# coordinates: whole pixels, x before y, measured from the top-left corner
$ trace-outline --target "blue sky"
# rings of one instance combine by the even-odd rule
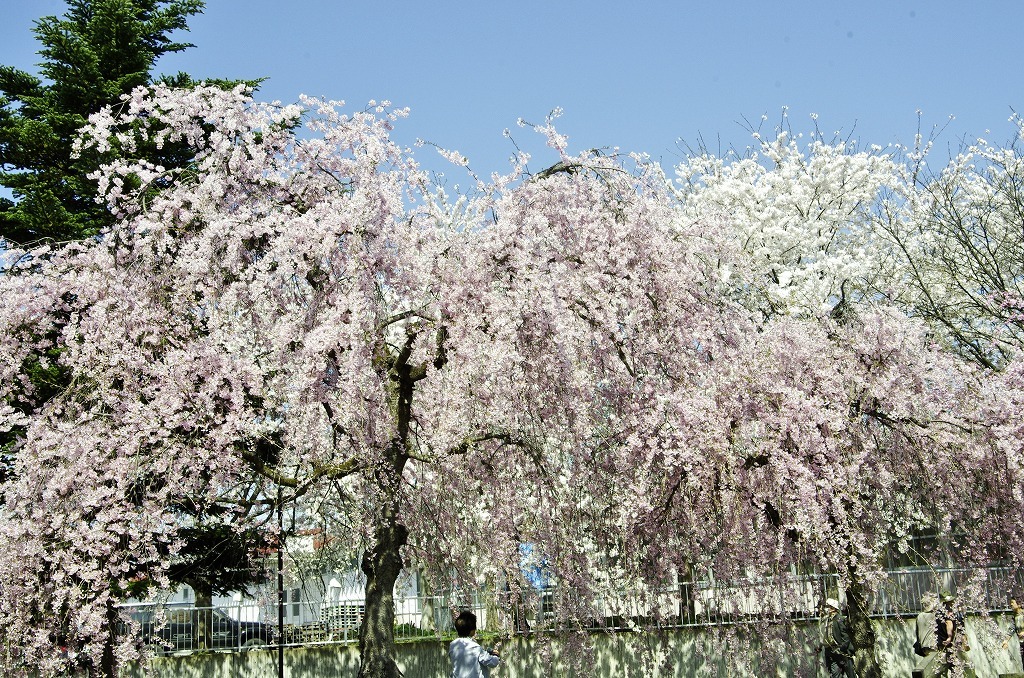
[[[301,92],[341,100],[359,109],[370,99],[386,99],[413,110],[395,134],[405,144],[421,138],[465,153],[478,173],[502,170],[514,149],[501,130],[511,127],[519,143],[536,150],[535,134],[515,128],[517,118],[538,122],[555,106],[565,110],[557,127],[570,137],[570,150],[616,146],[627,151],[644,151],[670,165],[680,156],[678,139],[693,144],[701,136],[712,150],[749,143],[744,118],[757,125],[763,114],[772,128],[787,105],[794,129],[810,129],[812,112],[824,131],[853,131],[864,143],[912,142],[920,109],[926,129],[957,117],[940,139],[951,146],[989,131],[996,142],[1011,137],[1010,108],[1024,108],[1024,76],[1020,49],[1024,12],[1023,0],[912,0],[808,1],[760,0],[591,2],[519,0],[508,2],[293,0],[209,0],[205,14],[192,18],[190,34],[180,36],[198,47],[162,60],[159,72],[187,71],[195,76],[267,77],[258,98],[295,101]],[[0,33],[0,63],[31,69],[38,58],[30,30],[33,18],[65,10],[58,0],[5,0]],[[416,151],[428,166],[440,164],[431,148]],[[534,170],[553,163],[556,158],[537,152]]]

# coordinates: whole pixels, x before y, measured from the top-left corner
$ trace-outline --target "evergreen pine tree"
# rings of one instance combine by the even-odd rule
[[[62,18],[47,16],[36,21],[33,31],[41,45],[40,78],[10,66],[0,66],[0,185],[12,190],[14,200],[0,197],[0,237],[20,245],[46,240],[59,242],[92,237],[113,221],[104,206],[95,202],[96,187],[87,176],[104,160],[93,152],[72,158],[72,147],[78,129],[85,124],[89,115],[108,105],[115,105],[123,94],[158,80],[178,86],[192,86],[193,80],[184,73],[154,79],[152,71],[159,57],[194,46],[168,37],[176,30],[187,30],[187,19],[203,10],[204,0],[68,0],[68,10]],[[149,148],[150,160],[166,167],[180,166],[189,160],[176,148],[169,146],[163,149]]]

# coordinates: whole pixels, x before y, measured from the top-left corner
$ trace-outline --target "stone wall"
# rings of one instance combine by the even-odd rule
[[[661,632],[581,635],[564,639],[524,637],[505,643],[502,651],[503,665],[492,673],[493,678],[656,678],[702,676],[815,677],[822,675],[820,657],[814,654],[816,627],[795,628],[787,638],[779,629],[759,629],[754,626],[740,625],[716,629],[686,629]],[[150,667],[153,675],[162,678],[235,678],[239,676],[273,677],[277,675],[277,650],[261,649],[238,653],[216,652],[155,659]],[[1017,642],[1010,639],[1005,619],[968,618],[968,638],[979,678],[992,678],[1021,671]],[[285,649],[285,678],[355,678],[358,666],[358,652],[353,645]],[[885,676],[909,678],[917,657],[913,654],[914,624],[912,620],[876,620],[876,652]],[[435,641],[399,644],[399,664],[407,678],[446,678],[450,672],[445,643]],[[577,643],[590,645],[589,664],[574,666],[570,658],[579,654],[569,651]],[[739,666],[727,666],[726,657],[740,657]]]

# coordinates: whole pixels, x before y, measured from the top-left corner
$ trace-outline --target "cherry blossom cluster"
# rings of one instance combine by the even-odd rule
[[[509,174],[478,182],[472,195],[449,197],[389,135],[405,112],[383,102],[346,114],[340,102],[304,98],[297,107],[255,103],[244,88],[179,91],[158,86],[134,91],[121,107],[92,116],[79,144],[113,155],[95,179],[118,224],[95,240],[32,253],[6,250],[0,295],[0,433],[18,433],[4,457],[0,519],[6,547],[0,555],[0,640],[20,648],[16,661],[46,673],[138,659],[137,637],[119,633],[118,601],[166,588],[183,527],[208,518],[273,530],[276,497],[283,496],[298,529],[328,517],[368,573],[368,589],[395,584],[388,557],[431,573],[440,586],[505,586],[515,595],[532,595],[521,568],[524,544],[567,592],[559,614],[581,620],[593,615],[601,598],[627,585],[647,591],[700,571],[723,579],[812,567],[870,587],[890,549],[907,549],[920,532],[950,535],[971,565],[989,563],[1002,548],[1021,554],[1021,409],[1024,370],[1012,352],[1015,315],[978,317],[1007,356],[996,368],[966,360],[919,302],[943,283],[939,268],[914,278],[915,248],[935,247],[939,187],[909,183],[896,156],[782,134],[743,158],[694,157],[680,165],[674,182],[642,155],[572,154],[550,119],[538,128],[559,157],[551,168],[529,176],[522,156]],[[1006,193],[1003,178],[1019,172],[1018,156],[983,148],[989,169],[973,175],[967,156],[953,168],[955,206],[971,209]],[[174,171],[131,158],[140,142],[186,144],[195,161]],[[363,656],[378,656],[378,641],[366,634]],[[53,650],[72,646],[74,660]]]

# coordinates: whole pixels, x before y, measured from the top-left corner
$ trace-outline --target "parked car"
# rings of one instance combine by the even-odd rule
[[[181,607],[164,608],[162,618],[156,606],[147,605],[131,607],[131,617],[139,624],[144,642],[153,646],[158,653],[200,649],[199,629],[205,615],[209,628],[207,649],[248,649],[273,643],[275,638],[272,626],[256,621],[240,621],[229,616],[223,609],[217,608],[202,609]]]

